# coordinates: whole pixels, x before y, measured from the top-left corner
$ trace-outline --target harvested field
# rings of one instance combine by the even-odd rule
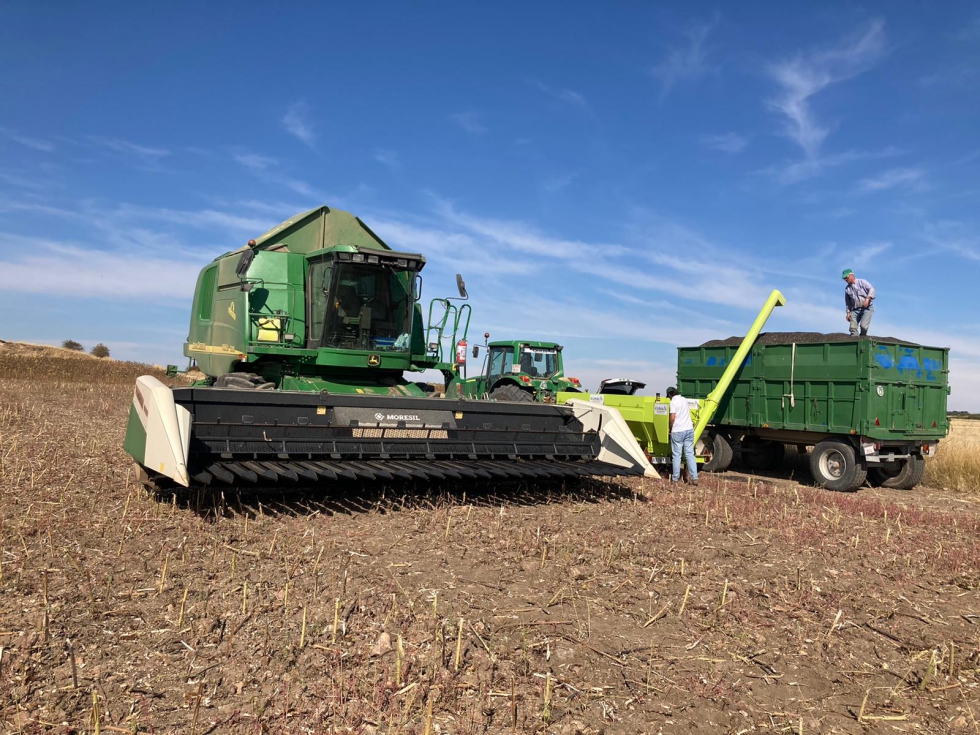
[[[153,498],[136,485],[121,445],[134,376],[144,367],[91,361],[25,362],[0,358],[0,727],[5,732],[363,733],[980,732],[980,507],[972,496],[926,489],[833,494],[781,477],[705,476],[699,489],[646,480],[631,485],[384,487],[332,486],[321,493]],[[93,374],[87,365],[116,366]]]

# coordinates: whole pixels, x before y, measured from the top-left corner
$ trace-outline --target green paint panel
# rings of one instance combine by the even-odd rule
[[[634,437],[646,453],[651,457],[662,459],[669,458],[671,453],[669,435],[669,398],[650,396],[604,394],[596,397],[603,405],[617,409],[629,427]],[[557,403],[563,404],[572,399],[590,401],[590,394],[560,392],[557,396]],[[699,407],[690,409],[692,420],[696,424],[704,402],[699,402]],[[697,461],[703,464],[704,458],[698,455]]]
[[[755,344],[720,403],[712,424],[839,434],[857,434],[874,439],[939,439],[948,433],[946,410],[948,391],[948,349],[887,342],[866,338],[839,342]],[[714,387],[737,350],[734,346],[700,347],[678,349],[678,388],[685,397],[704,398]]]
[[[130,412],[125,436],[123,444],[123,449],[140,464],[144,464],[147,437],[145,429],[136,411],[135,405],[131,404]]]

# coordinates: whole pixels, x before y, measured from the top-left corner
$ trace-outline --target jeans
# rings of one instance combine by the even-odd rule
[[[860,335],[867,335],[874,310],[873,305],[866,307],[860,307],[850,312],[850,322],[849,333],[852,335],[857,335],[860,326]]]
[[[688,430],[671,433],[670,438],[672,461],[672,480],[676,481],[680,479],[681,457],[683,452],[691,481],[697,481],[698,473],[694,449],[694,430]]]

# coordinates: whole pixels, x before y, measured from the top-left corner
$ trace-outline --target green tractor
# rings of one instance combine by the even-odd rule
[[[461,390],[466,397],[518,402],[554,402],[558,392],[583,392],[579,378],[565,377],[562,358],[562,346],[552,342],[520,340],[516,341],[495,341],[484,345],[486,354],[481,372],[477,377],[461,379]],[[480,346],[473,346],[473,358],[479,357]]]
[[[123,447],[138,463],[142,479],[153,485],[168,479],[182,486],[296,482],[322,483],[342,479],[381,480],[510,479],[604,475],[655,474],[617,411],[574,401],[566,406],[467,400],[457,361],[443,358],[443,342],[464,346],[470,313],[465,286],[457,275],[459,296],[432,300],[426,325],[419,302],[425,258],[421,254],[394,251],[354,215],[324,206],[294,216],[238,250],[221,255],[201,271],[195,291],[185,352],[207,377],[188,387],[170,388],[151,376],[138,377]],[[440,400],[404,374],[438,368],[451,390]]]

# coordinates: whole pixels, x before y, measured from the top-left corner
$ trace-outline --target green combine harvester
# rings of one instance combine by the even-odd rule
[[[137,379],[124,445],[148,483],[237,485],[348,480],[387,480],[502,479],[634,475],[657,476],[617,411],[580,401],[564,405],[466,400],[458,359],[443,358],[443,341],[451,340],[453,357],[464,355],[470,309],[463,280],[457,276],[460,298],[434,299],[425,324],[419,302],[425,258],[420,254],[393,251],[356,216],[325,206],[294,216],[237,251],[220,256],[202,270],[195,290],[186,353],[207,377],[192,386],[171,388],[149,375]],[[405,372],[440,369],[448,389],[446,398],[432,398],[422,384],[405,380]]]

